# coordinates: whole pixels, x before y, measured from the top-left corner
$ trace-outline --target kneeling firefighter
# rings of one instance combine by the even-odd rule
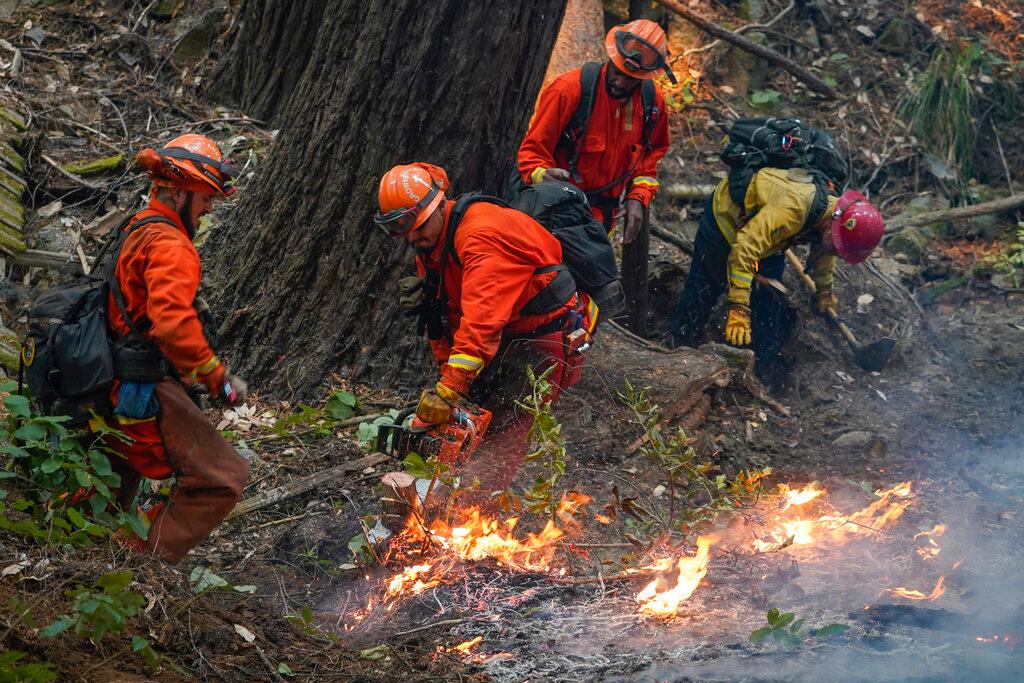
[[[115,339],[116,380],[111,391],[112,417],[100,418],[132,439],[130,443],[108,435],[105,443],[124,458],[111,460],[123,480],[119,500],[125,505],[133,499],[141,477],[160,479],[177,478],[168,498],[145,512],[151,524],[147,540],[134,536],[123,543],[136,551],[154,554],[169,562],[178,562],[225,518],[239,499],[248,475],[248,466],[189,397],[182,383],[205,385],[211,395],[235,406],[245,402],[247,383],[231,374],[207,342],[196,304],[201,275],[199,254],[192,242],[200,218],[211,210],[213,198],[235,192],[227,183],[233,174],[215,143],[204,136],[191,134],[179,137],[159,149],[142,149],[137,158],[152,180],[150,204],[127,222],[113,272],[108,305],[109,326]]]
[[[420,422],[437,425],[448,423],[454,407],[467,399],[494,412],[490,429],[484,439],[491,459],[484,486],[497,488],[509,484],[526,452],[529,421],[515,412],[515,400],[521,397],[527,382],[524,368],[531,363],[539,374],[554,366],[547,380],[553,385],[551,400],[578,381],[586,348],[597,319],[597,310],[587,295],[578,292],[574,281],[563,262],[560,242],[533,218],[491,197],[469,193],[454,200],[445,197],[450,182],[444,170],[427,162],[395,166],[382,177],[379,188],[379,211],[373,221],[393,237],[404,239],[415,247],[418,277],[403,279],[403,305],[420,315],[420,334],[425,332],[440,367],[440,380],[422,394],[415,413]]]

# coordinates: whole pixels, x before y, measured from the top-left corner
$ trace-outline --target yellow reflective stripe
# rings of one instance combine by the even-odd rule
[[[221,363],[217,356],[213,355],[209,360],[194,370],[190,374],[190,378],[194,379],[200,376],[204,376],[210,374]]]
[[[472,356],[465,354],[453,354],[448,359],[448,364],[471,372],[478,372],[484,365],[482,358]]]
[[[592,300],[588,299],[588,315],[590,322],[588,330],[592,334],[597,325],[599,312],[599,306]]]
[[[149,422],[153,422],[157,419],[155,416],[147,418],[131,418],[115,414],[114,417],[119,424],[124,425],[132,425]]]
[[[635,185],[655,187],[659,187],[660,185],[659,181],[653,177],[643,176],[639,176],[634,178],[632,182],[634,186]]]
[[[733,285],[743,287],[751,287],[753,280],[753,276],[744,274],[736,271],[729,271],[729,279]]]
[[[543,176],[547,169],[541,167],[537,167],[529,176],[531,184],[535,184],[540,183]]]

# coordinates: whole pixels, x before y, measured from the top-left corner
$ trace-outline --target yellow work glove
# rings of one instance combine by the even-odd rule
[[[432,391],[424,391],[417,406],[416,417],[427,424],[447,424],[451,419],[452,405],[460,398],[459,394],[445,385],[439,382]]]
[[[817,310],[819,315],[826,315],[829,308],[837,308],[838,304],[838,300],[832,291],[828,290],[819,290],[816,295],[817,305]]]
[[[728,310],[725,332],[725,338],[728,343],[734,346],[740,347],[749,345],[751,341],[751,328],[749,311],[746,307],[738,306],[732,306]]]

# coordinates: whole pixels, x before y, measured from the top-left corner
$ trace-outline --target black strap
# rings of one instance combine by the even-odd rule
[[[135,340],[141,344],[148,344],[128,313],[121,289],[116,277],[116,270],[121,251],[129,235],[136,230],[147,225],[158,223],[163,223],[175,227],[173,221],[161,216],[151,216],[138,221],[121,230],[121,234],[114,244],[114,252],[111,260],[104,275],[119,311]]]
[[[559,140],[559,144],[565,147],[569,153],[569,171],[572,177],[577,177],[577,164],[581,146],[586,137],[590,119],[596,99],[597,86],[602,64],[594,62],[588,62],[581,67],[580,82],[581,92],[578,104]],[[656,92],[653,80],[642,80],[641,85],[641,100],[643,116],[642,133],[642,143],[645,154],[649,152],[652,146],[651,140],[661,112],[656,105]],[[586,191],[588,198],[597,196],[611,189],[632,175],[635,169],[627,169],[623,174],[599,188]]]

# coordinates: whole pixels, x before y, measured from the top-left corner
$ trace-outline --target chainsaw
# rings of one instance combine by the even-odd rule
[[[431,458],[450,466],[456,466],[469,458],[478,447],[491,421],[492,415],[490,411],[468,404],[459,404],[452,407],[451,420],[446,424],[428,424],[414,416],[415,408],[408,408],[398,413],[394,424],[379,425],[376,445],[379,452],[403,460],[411,453],[415,453],[425,460]],[[413,420],[407,427],[405,423],[411,415]]]

